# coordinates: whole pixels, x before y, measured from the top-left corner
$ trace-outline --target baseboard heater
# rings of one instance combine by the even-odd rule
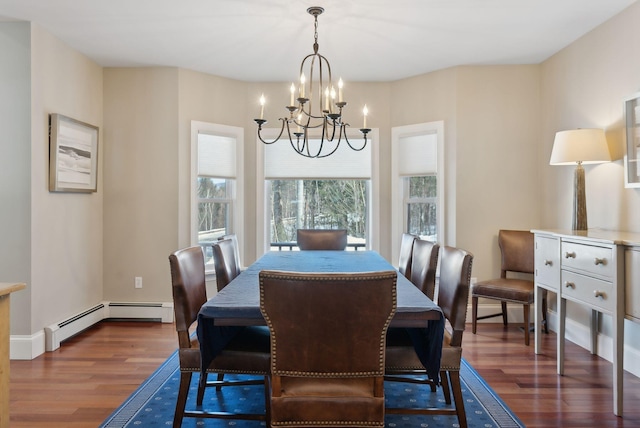
[[[90,327],[105,318],[105,304],[101,303],[93,307],[69,318],[58,323],[45,327],[45,351],[53,351],[59,348],[61,342],[73,336]]]
[[[45,351],[49,352],[58,349],[63,341],[77,334],[99,322],[105,319],[122,320],[138,320],[153,321],[169,323],[173,322],[173,307],[172,303],[111,302],[103,302],[69,318],[44,328],[45,336]]]

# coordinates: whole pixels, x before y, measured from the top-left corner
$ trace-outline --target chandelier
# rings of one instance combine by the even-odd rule
[[[343,139],[353,151],[362,151],[367,145],[367,135],[371,130],[366,125],[368,110],[365,104],[363,111],[363,126],[360,130],[364,137],[364,142],[359,146],[352,145],[347,136],[347,129],[350,125],[344,121],[342,113],[343,109],[347,104],[343,98],[343,82],[341,78],[338,82],[338,96],[336,101],[336,93],[329,62],[324,56],[318,53],[318,16],[324,12],[323,7],[310,7],[306,11],[314,17],[314,36],[313,53],[306,56],[302,61],[300,68],[300,78],[298,88],[292,83],[290,89],[290,105],[285,106],[289,113],[288,117],[280,118],[282,126],[278,136],[273,141],[266,141],[262,136],[262,127],[267,121],[263,118],[265,101],[264,94],[260,99],[260,119],[254,119],[258,127],[258,138],[265,144],[272,144],[280,140],[285,132],[293,149],[300,155],[310,158],[323,158],[335,153]]]

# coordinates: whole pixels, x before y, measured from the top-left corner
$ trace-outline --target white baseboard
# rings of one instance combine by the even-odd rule
[[[101,302],[88,309],[64,320],[50,325],[31,335],[11,335],[10,340],[10,359],[17,360],[31,360],[47,351],[53,351],[59,348],[61,342],[105,319],[152,320],[165,323],[173,323],[173,302],[150,303],[138,302]]]
[[[45,351],[45,337],[44,330],[42,330],[32,335],[10,335],[10,360],[31,360],[44,353]]]

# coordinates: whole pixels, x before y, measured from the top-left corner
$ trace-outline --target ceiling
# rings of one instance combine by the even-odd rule
[[[72,47],[105,67],[167,66],[184,68],[240,80],[262,82],[295,80],[302,58],[313,51],[313,17],[305,12],[309,6],[322,6],[326,11],[319,17],[318,34],[319,52],[329,59],[334,77],[339,75],[346,81],[392,81],[458,65],[517,64],[540,63],[597,26],[632,4],[634,0],[280,0],[0,0],[0,20],[21,20],[34,22]]]

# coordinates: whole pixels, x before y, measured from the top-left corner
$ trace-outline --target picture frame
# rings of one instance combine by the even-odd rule
[[[63,115],[55,113],[49,115],[49,192],[72,192],[89,193],[97,191],[98,158],[98,142],[99,128]]]
[[[624,164],[625,188],[636,188],[640,187],[640,91],[628,97],[624,101],[625,127],[625,146]]]

